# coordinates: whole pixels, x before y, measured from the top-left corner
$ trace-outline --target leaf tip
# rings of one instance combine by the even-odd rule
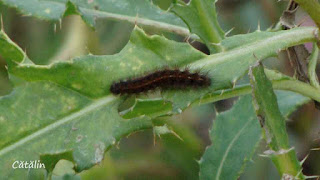
[[[80,15],[80,13],[77,5],[72,2],[69,0],[66,2],[65,8],[66,6],[64,13],[63,12],[63,17],[65,17],[69,15]]]

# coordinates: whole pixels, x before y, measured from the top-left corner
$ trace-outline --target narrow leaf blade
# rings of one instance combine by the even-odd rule
[[[223,49],[218,45],[224,37],[224,32],[221,28],[219,24],[217,19],[217,15],[215,6],[216,0],[191,0],[188,5],[181,3],[175,3],[171,10],[174,12],[184,20],[188,26],[191,32],[197,34],[207,45],[211,52],[219,52]]]
[[[272,85],[270,81],[264,73],[264,69],[261,63],[257,62],[254,66],[250,67],[249,71],[250,81],[252,87],[253,103],[254,106],[261,125],[263,127],[264,137],[270,148],[271,149],[267,151],[267,155],[270,156],[277,169],[282,177],[304,179],[301,166],[296,156],[294,148],[290,148],[288,137],[286,130],[285,119],[281,113],[278,106],[277,99],[273,90]]]

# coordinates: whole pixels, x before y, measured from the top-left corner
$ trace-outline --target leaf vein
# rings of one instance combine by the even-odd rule
[[[51,124],[29,135],[10,145],[1,149],[0,152],[0,157],[13,150],[23,145],[28,142],[29,142],[38,137],[48,132],[61,126],[66,123],[71,121],[82,116],[83,115],[88,113],[111,102],[117,98],[113,96],[108,96],[97,100],[89,105],[85,108],[84,108],[79,111],[73,113],[59,120],[58,120]]]
[[[251,119],[253,120],[248,121],[240,130],[235,136],[232,141],[231,141],[224,154],[219,167],[217,173],[215,180],[216,179],[218,180],[220,177],[224,163],[225,162],[228,155],[231,149],[236,141],[240,136],[242,133],[250,123],[254,120],[256,119]]]

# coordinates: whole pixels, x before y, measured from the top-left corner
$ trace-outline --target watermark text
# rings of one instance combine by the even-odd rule
[[[14,161],[12,165],[12,168],[15,169],[36,169],[45,168],[45,167],[44,163],[41,163],[40,160],[35,160],[33,161]]]

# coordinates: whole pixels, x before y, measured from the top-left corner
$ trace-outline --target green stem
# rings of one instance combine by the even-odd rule
[[[282,179],[305,179],[305,177],[302,173],[302,168],[296,156],[296,152],[293,148],[289,149],[285,149],[282,147],[279,151],[275,152],[273,151],[271,155],[270,153],[271,159],[277,168],[277,170],[281,173],[282,177]],[[286,139],[287,144],[288,142],[288,138],[286,133],[285,131],[282,133],[274,134],[274,136],[277,136]],[[275,121],[278,119],[274,119]],[[287,147],[289,148],[289,144]],[[282,125],[285,126],[285,125],[286,124]]]
[[[279,81],[272,81],[274,90],[275,89],[282,90],[286,90],[298,93],[311,98],[319,102],[320,102],[320,90],[306,83],[296,80],[281,80]]]
[[[316,44],[314,42],[313,47],[313,49],[309,59],[308,72],[309,77],[310,81],[310,84],[315,87],[319,89],[320,87],[317,76],[316,71],[317,60],[318,58],[319,50]]]
[[[272,81],[272,83],[274,90],[286,90],[298,93],[310,98],[311,98],[319,102],[320,102],[320,94],[319,90],[311,86],[310,85],[297,80],[276,80]],[[251,93],[252,90],[250,84],[246,85],[239,86],[233,89],[222,90],[218,91],[208,94],[201,99],[194,102],[191,104],[194,105],[205,104],[215,102],[221,100],[239,96]]]
[[[297,3],[307,12],[317,25],[320,29],[320,5],[318,1],[319,0],[293,0]]]

